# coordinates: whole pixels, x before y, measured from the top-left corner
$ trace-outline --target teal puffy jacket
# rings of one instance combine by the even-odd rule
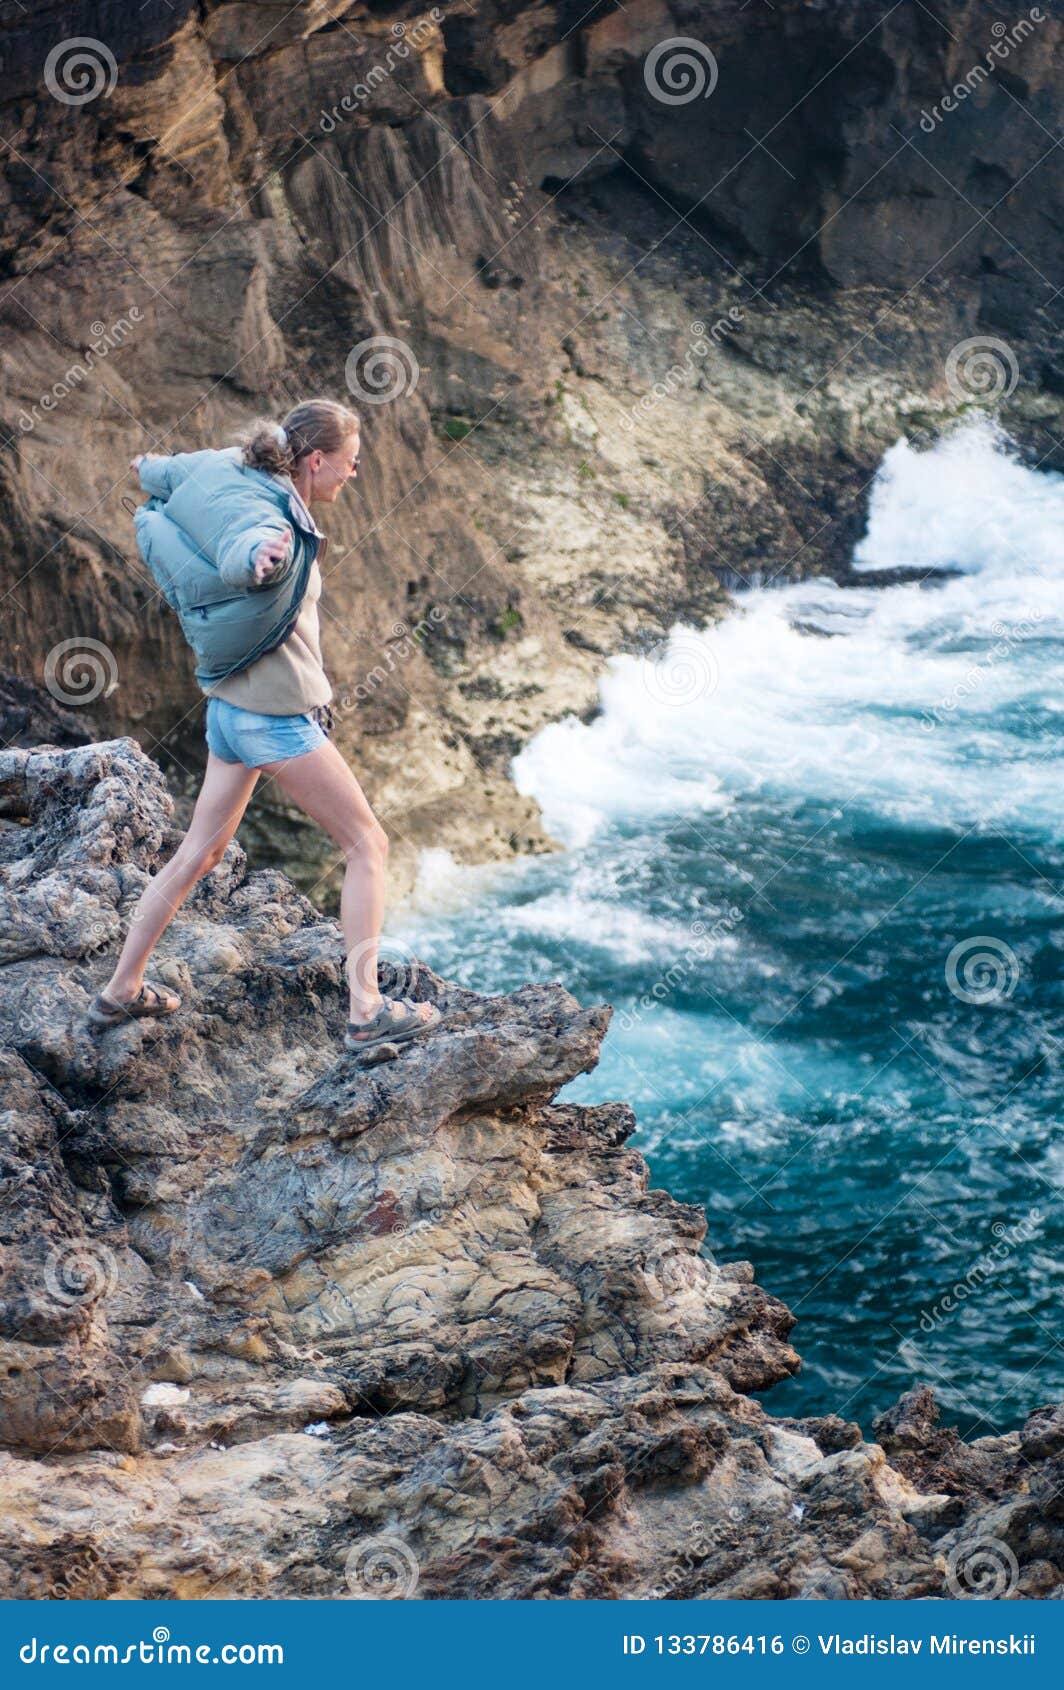
[[[141,486],[151,497],[133,515],[139,550],[167,602],[177,611],[185,636],[197,659],[196,679],[204,689],[245,668],[284,641],[294,627],[323,535],[290,481],[244,465],[239,447],[144,459],[139,467]],[[280,536],[288,543],[287,557],[264,584],[255,583],[252,557],[263,540]]]

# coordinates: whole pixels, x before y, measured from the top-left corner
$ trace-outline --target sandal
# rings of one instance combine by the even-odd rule
[[[180,997],[155,983],[145,980],[134,1000],[122,1004],[113,1002],[102,993],[98,994],[87,1012],[87,1020],[91,1026],[100,1030],[122,1024],[126,1021],[149,1017],[164,1017],[175,1013],[182,1006]]]
[[[344,1041],[346,1050],[358,1052],[384,1044],[397,1044],[418,1036],[436,1026],[441,1018],[439,1010],[433,1005],[427,1018],[420,1012],[421,1006],[408,1000],[383,997],[380,1009],[370,1020],[360,1023],[348,1022]]]

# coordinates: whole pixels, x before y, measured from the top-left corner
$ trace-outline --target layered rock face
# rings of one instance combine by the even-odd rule
[[[179,797],[202,768],[202,706],[177,626],[136,556],[121,491],[131,452],[224,443],[257,412],[276,414],[309,391],[352,396],[365,416],[360,487],[331,517],[323,634],[344,748],[387,822],[401,891],[424,845],[449,846],[467,860],[547,846],[535,813],[506,778],[510,756],[549,717],[593,706],[603,653],[654,643],[675,617],[712,618],[729,583],[847,566],[878,456],[903,431],[932,433],[972,403],[1000,400],[1005,421],[1037,461],[1059,463],[1061,176],[1052,152],[1061,121],[1061,20],[1036,6],[1003,29],[989,0],[883,9],[871,0],[676,0],[593,7],[473,0],[426,9],[386,3],[156,0],[133,7],[44,3],[0,19],[5,149],[0,165],[0,508],[7,667],[163,758]],[[265,789],[242,836],[292,867],[306,890],[330,884],[319,846]],[[78,671],[65,642],[97,642]],[[95,39],[87,59],[63,43]]]
[[[750,1265],[713,1261],[703,1211],[650,1189],[625,1104],[579,1107],[556,1101],[560,1086],[595,1063],[610,1011],[580,1005],[556,982],[486,999],[437,977],[412,958],[399,984],[442,1008],[439,1031],[372,1064],[340,1054],[342,935],[278,870],[250,871],[238,845],[197,888],[163,938],[153,971],[183,993],[179,1014],[90,1037],[82,1020],[140,890],[174,845],[173,804],[160,771],[131,739],[0,753],[0,1024],[4,1088],[0,1156],[0,1594],[11,1597],[861,1597],[1060,1593],[1064,1422],[1044,1409],[1018,1434],[964,1445],[938,1426],[930,1393],[915,1393],[882,1421],[877,1444],[841,1418],[775,1419],[750,1397],[796,1369],[788,1310],[754,1284]]]

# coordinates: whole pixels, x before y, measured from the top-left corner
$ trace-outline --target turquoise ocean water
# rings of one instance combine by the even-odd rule
[[[804,1371],[769,1396],[776,1412],[836,1412],[868,1422],[917,1380],[934,1384],[949,1415],[975,1436],[1016,1425],[1033,1406],[1064,1394],[1064,1349],[1059,1326],[1064,1171],[1061,956],[1062,789],[1060,660],[1064,643],[1064,478],[1025,469],[990,423],[976,423],[923,453],[900,441],[882,463],[855,567],[938,566],[961,572],[937,584],[844,588],[825,581],[751,591],[711,630],[677,627],[664,651],[607,664],[597,719],[551,725],[516,761],[517,785],[537,798],[563,853],[486,871],[459,870],[430,852],[416,898],[388,930],[441,971],[485,991],[560,978],[582,1002],[609,1001],[617,1010],[598,1068],[562,1094],[583,1102],[623,1097],[634,1105],[653,1183],[708,1209],[710,1254],[754,1261],[759,1282],[792,1306]]]

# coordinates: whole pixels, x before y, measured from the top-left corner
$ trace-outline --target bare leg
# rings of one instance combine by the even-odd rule
[[[282,791],[333,838],[345,855],[346,867],[341,896],[341,922],[344,934],[352,1022],[367,1021],[381,1005],[377,981],[377,947],[383,915],[387,837],[373,813],[363,790],[332,741],[311,752],[265,765],[263,771],[274,777]],[[432,1013],[426,1005],[425,1017]]]
[[[260,772],[238,763],[228,763],[209,753],[205,775],[188,830],[176,852],[146,887],[134,909],[124,946],[103,995],[114,1003],[126,1003],[136,996],[152,949],[194,884],[220,861],[241,820]]]

